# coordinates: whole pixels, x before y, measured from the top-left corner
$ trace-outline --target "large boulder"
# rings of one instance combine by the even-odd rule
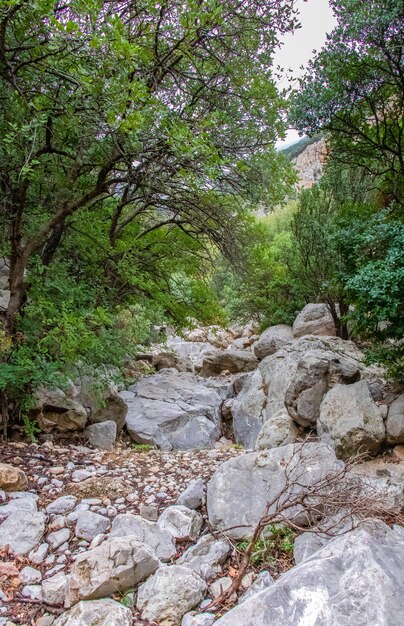
[[[365,379],[354,384],[348,385],[337,384],[326,395],[321,405],[320,414],[317,424],[317,431],[321,438],[334,446],[338,457],[346,459],[360,453],[377,454],[386,436],[382,412],[373,399],[370,392],[369,385]]]
[[[116,424],[118,434],[124,426],[127,412],[127,406],[124,400],[119,396],[117,386],[111,381],[111,376],[106,373],[103,381],[97,382],[93,379],[89,377],[82,377],[79,381],[79,385],[74,399],[82,404],[87,411],[89,423],[94,424],[113,420]]]
[[[134,515],[130,513],[116,515],[113,522],[110,537],[120,537],[124,538],[129,536],[144,544],[147,548],[153,551],[160,560],[165,561],[169,561],[176,553],[176,549],[174,539],[171,533],[154,522],[145,519],[139,515]]]
[[[400,444],[404,444],[404,394],[402,394],[397,398],[396,398],[389,408],[386,422],[387,438],[388,442],[395,445]]]
[[[91,424],[88,426],[84,432],[84,436],[88,439],[89,443],[96,448],[109,451],[113,449],[117,434],[117,425],[115,421],[111,420],[108,420],[103,422]]]
[[[352,383],[363,377],[375,380],[380,376],[379,369],[372,367],[366,367],[361,363],[362,354],[352,342],[330,337],[326,338],[312,336],[300,338],[286,345],[275,353],[261,361],[256,371],[252,373],[244,383],[240,393],[232,402],[233,428],[236,440],[247,448],[254,448],[263,424],[272,418],[278,411],[286,409],[295,422],[303,426],[315,426],[319,415],[321,403],[326,392],[337,383]]]
[[[156,445],[166,450],[176,449],[211,448],[220,436],[221,415],[220,410],[222,401],[216,390],[208,387],[201,378],[188,373],[180,373],[162,369],[160,373],[141,380],[121,394],[128,406],[128,413],[126,419],[126,427],[132,439],[137,442]]]
[[[230,542],[223,538],[218,539],[209,534],[201,537],[197,543],[187,549],[177,561],[177,565],[182,565],[191,569],[201,576],[204,580],[209,580],[215,577],[221,570],[221,566],[225,561],[231,550]]]
[[[311,557],[282,575],[274,584],[232,609],[216,622],[217,626],[281,626],[311,625],[332,626],[347,624],[358,626],[401,624],[404,610],[404,575],[402,567],[404,556],[404,539],[386,526],[373,532],[363,529],[356,529],[330,542]]]
[[[261,360],[266,357],[274,353],[284,346],[284,345],[293,341],[293,337],[292,328],[287,325],[280,324],[280,325],[271,326],[262,333],[254,347],[254,351],[257,358]]]
[[[88,413],[84,406],[76,400],[69,397],[65,392],[58,388],[52,389],[41,387],[35,392],[35,407],[33,410],[40,428],[45,432],[49,432],[55,429],[63,432],[67,431],[84,430],[88,419]]]
[[[311,303],[306,305],[296,318],[293,325],[293,333],[294,337],[301,337],[305,335],[334,336],[336,335],[336,331],[335,324],[328,306],[322,303]]]
[[[298,429],[296,425],[286,409],[281,409],[272,415],[271,415],[267,421],[263,423],[257,439],[257,447],[260,449],[267,449],[282,446],[296,441],[298,436]]]
[[[233,374],[252,371],[257,367],[258,361],[252,352],[240,350],[226,350],[222,351],[218,350],[205,354],[203,361],[202,368],[200,372],[201,376],[207,377],[219,375],[224,371],[227,371]]]
[[[119,592],[126,592],[155,572],[160,564],[155,554],[134,538],[129,536],[124,538],[117,537],[108,539],[98,547],[78,555],[75,561],[71,572],[67,597],[67,603],[71,605],[80,600],[97,599]]]
[[[81,601],[68,611],[64,613],[53,622],[53,626],[132,626],[133,618],[131,610],[122,604],[111,599],[101,599],[92,601]]]
[[[7,491],[24,491],[28,486],[28,481],[25,473],[19,468],[13,466],[9,464],[0,463],[0,490]]]
[[[344,468],[343,462],[337,460],[331,447],[318,442],[291,444],[259,452],[253,452],[230,459],[219,467],[208,484],[207,495],[207,503],[209,522],[214,529],[236,539],[250,537],[259,520],[267,513],[269,503],[273,502],[268,513],[275,511],[277,497],[281,506],[286,502],[295,502],[297,497],[306,493],[309,488],[326,478],[330,478]],[[293,506],[283,512],[284,518],[291,517],[303,524],[307,524],[307,518],[300,506]]]
[[[207,588],[206,582],[196,573],[189,568],[177,565],[161,568],[143,584],[139,587],[136,607],[141,613],[143,619],[167,626],[179,626],[182,616],[200,603],[204,596]]]

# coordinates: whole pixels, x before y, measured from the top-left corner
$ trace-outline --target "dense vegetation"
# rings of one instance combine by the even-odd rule
[[[272,72],[272,57],[280,35],[298,26],[291,0],[227,2],[223,0],[166,0],[161,3],[88,0],[0,2],[0,255],[10,260],[10,303],[3,317],[0,341],[2,412],[17,410],[38,384],[60,384],[78,368],[96,371],[106,364],[121,367],[150,336],[152,325],[169,322],[179,327],[198,321],[205,323],[254,318],[262,324],[288,323],[307,301],[326,300],[343,338],[351,332],[372,342],[372,357],[387,362],[397,378],[403,369],[404,264],[401,256],[404,242],[403,203],[404,14],[401,2],[347,0],[331,2],[339,22],[325,46],[310,63],[291,101],[290,122],[310,136],[325,134],[329,160],[321,183],[299,193],[293,191],[294,176],[288,158],[273,147],[284,130],[287,94],[277,91]],[[265,207],[266,217],[255,219],[255,209]]]

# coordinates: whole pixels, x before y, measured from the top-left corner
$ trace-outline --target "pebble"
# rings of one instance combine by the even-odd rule
[[[36,569],[29,566],[26,566],[20,571],[19,576],[20,580],[26,585],[31,585],[40,582],[42,578],[41,572]]]
[[[61,546],[70,539],[70,532],[68,528],[64,528],[54,532],[52,532],[47,536],[47,540],[52,549],[55,550]]]

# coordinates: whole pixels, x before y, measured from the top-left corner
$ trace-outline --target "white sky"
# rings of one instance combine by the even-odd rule
[[[319,50],[325,42],[326,38],[326,34],[332,30],[336,22],[327,0],[297,0],[296,5],[300,12],[300,16],[299,20],[302,27],[294,32],[294,34],[290,33],[284,36],[283,40],[284,44],[281,49],[277,51],[274,61],[274,66],[279,65],[286,69],[291,69],[294,77],[298,77],[302,74],[301,65],[305,66],[312,55],[314,50]],[[296,141],[299,137],[296,131],[292,129],[288,131],[286,140],[282,142],[278,142],[278,145],[285,146]],[[285,84],[282,80],[280,85]]]

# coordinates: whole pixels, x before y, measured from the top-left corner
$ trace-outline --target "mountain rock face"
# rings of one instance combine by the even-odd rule
[[[306,188],[310,188],[312,185],[320,180],[327,154],[325,139],[323,138],[306,146],[296,157],[292,158],[292,162],[297,170],[298,174],[299,180],[297,185],[299,189]]]

